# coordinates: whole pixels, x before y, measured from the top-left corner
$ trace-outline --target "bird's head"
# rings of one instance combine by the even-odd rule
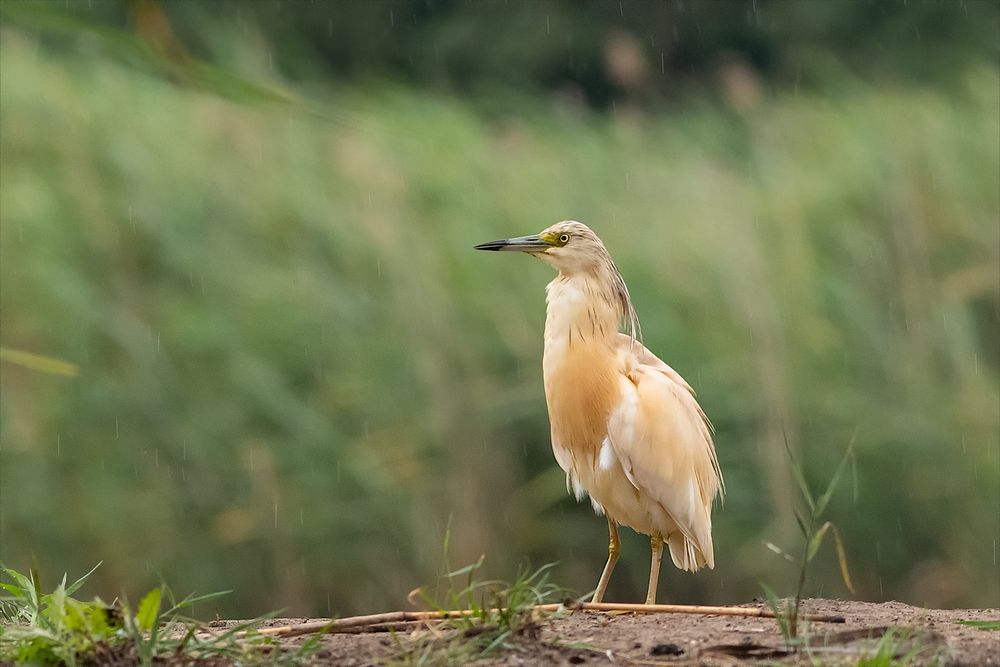
[[[611,259],[603,243],[591,229],[582,223],[574,221],[561,221],[534,235],[504,239],[476,245],[474,249],[496,251],[518,251],[527,253],[539,258],[566,275],[596,271],[611,264]]]

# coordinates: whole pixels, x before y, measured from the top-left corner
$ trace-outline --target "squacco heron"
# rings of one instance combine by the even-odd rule
[[[519,251],[535,256],[556,269],[559,275],[547,286],[547,309],[544,333],[543,373],[553,452],[578,500],[588,493],[595,512],[606,515],[610,534],[608,558],[592,598],[601,602],[620,553],[619,524],[650,536],[652,555],[646,603],[654,605],[664,542],[676,567],[690,571],[715,567],[710,517],[714,498],[724,490],[708,420],[685,379],[641,344],[639,323],[625,283],[602,241],[588,226],[574,221],[562,221],[534,235],[477,244],[478,250]]]

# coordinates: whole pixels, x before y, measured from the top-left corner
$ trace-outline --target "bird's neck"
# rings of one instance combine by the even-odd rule
[[[618,334],[620,311],[612,280],[598,272],[567,275],[561,273],[547,287],[547,309],[545,329],[546,348],[555,343],[571,348],[576,344],[609,341]]]
[[[569,275],[561,274],[547,286],[547,312],[544,337],[543,372],[546,399],[554,443],[562,443],[574,452],[569,458],[566,469],[576,470],[577,460],[594,462],[607,430],[608,419],[618,396],[618,357],[615,341],[617,335],[620,309],[614,297],[613,284],[598,275],[575,274]]]

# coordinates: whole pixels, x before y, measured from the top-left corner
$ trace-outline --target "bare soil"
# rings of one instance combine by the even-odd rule
[[[874,655],[882,638],[892,629],[891,639],[899,665],[1000,665],[1000,633],[958,624],[960,620],[1000,620],[1000,609],[968,610],[941,610],[923,609],[896,602],[875,603],[814,599],[805,601],[803,612],[842,615],[844,624],[812,623],[805,627],[806,641],[798,650],[788,650],[774,619],[672,614],[621,614],[578,611],[558,618],[547,618],[474,664],[491,667],[523,665],[741,665],[768,664],[809,665],[856,665],[861,658]],[[393,631],[326,635],[311,664],[353,667],[390,664],[467,664],[468,658],[459,653],[425,651],[415,654],[412,649],[435,635],[424,627]],[[285,625],[323,619],[276,619],[267,625]],[[306,639],[300,637],[284,640],[285,646],[294,647]],[[215,623],[222,627],[233,622],[219,621]],[[758,601],[745,607],[763,606]],[[449,638],[442,635],[442,647]]]

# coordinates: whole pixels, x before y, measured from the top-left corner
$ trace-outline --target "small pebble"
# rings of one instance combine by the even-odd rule
[[[672,643],[656,644],[651,650],[651,655],[656,656],[675,656],[684,654],[684,650],[676,644]]]

